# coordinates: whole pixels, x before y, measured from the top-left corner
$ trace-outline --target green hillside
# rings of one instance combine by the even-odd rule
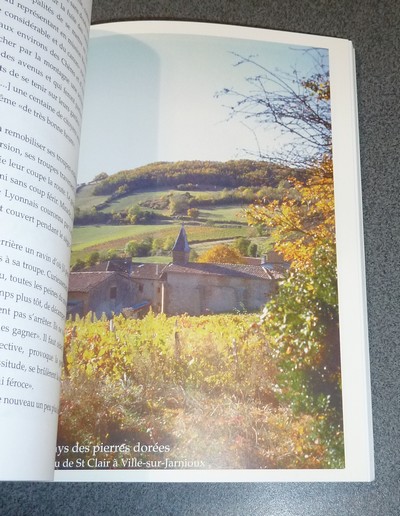
[[[255,229],[247,226],[245,209],[255,201],[280,199],[291,190],[290,177],[295,176],[301,179],[301,171],[297,171],[266,162],[245,160],[227,162],[191,161],[172,163],[155,163],[131,170],[122,171],[110,176],[103,173],[94,183],[79,185],[77,190],[72,252],[72,265],[78,260],[87,261],[90,255],[97,252],[104,258],[110,254],[122,256],[126,253],[125,246],[130,242],[145,243],[148,252],[141,257],[162,261],[168,259],[171,242],[176,237],[181,223],[185,222],[190,243],[200,252],[218,242],[225,241],[231,242],[240,237],[250,239],[261,250],[268,236],[260,240]]]
[[[170,163],[166,162],[153,163],[134,169],[121,171],[99,182],[94,190],[94,195],[110,195],[118,193],[118,189],[122,187],[126,193],[131,193],[137,190],[167,188],[190,189],[190,185],[195,185],[203,187],[220,187],[234,188],[240,186],[268,186],[277,187],[280,181],[294,175],[299,176],[302,172],[265,161],[241,160],[234,160],[226,162],[202,161],[186,161]]]

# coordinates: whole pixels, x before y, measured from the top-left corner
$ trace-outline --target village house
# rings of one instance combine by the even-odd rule
[[[111,317],[113,313],[119,314],[124,307],[132,305],[135,298],[136,286],[129,276],[115,271],[91,271],[87,272],[74,272],[70,274],[68,294],[67,315],[75,316],[76,315],[83,316],[92,311],[99,318],[104,313],[107,317]]]
[[[73,272],[70,276],[69,299],[69,313],[85,314],[90,310],[98,314],[103,312],[107,315],[121,312],[128,314],[143,313],[151,307],[154,312],[175,315],[186,313],[193,316],[236,311],[256,311],[262,308],[276,289],[278,280],[282,278],[286,265],[274,257],[273,261],[260,260],[247,264],[197,263],[189,262],[190,248],[184,226],[182,226],[172,251],[172,261],[169,265],[148,263],[144,264],[134,264],[126,260],[115,260],[96,266],[90,272]]]
[[[161,300],[161,311],[169,315],[184,313],[191,315],[197,315],[238,311],[255,311],[264,306],[267,300],[275,290],[277,286],[277,280],[282,277],[282,272],[276,268],[269,269],[258,265],[214,263],[193,263],[189,262],[190,248],[186,234],[185,228],[182,226],[172,252],[172,262],[162,271]]]

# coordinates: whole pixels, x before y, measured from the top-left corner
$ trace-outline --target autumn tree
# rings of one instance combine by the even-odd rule
[[[93,178],[93,182],[99,182],[108,178],[109,177],[107,173],[106,172],[102,172],[98,174]]]
[[[225,244],[219,244],[214,246],[210,249],[204,252],[198,257],[197,261],[203,263],[222,263],[237,264],[241,264],[245,263],[245,261],[239,250]]]
[[[304,179],[289,179],[291,187],[278,200],[260,199],[247,210],[250,224],[267,230],[275,243],[274,248],[290,265],[287,276],[281,283],[276,295],[265,307],[261,321],[268,329],[271,352],[276,358],[280,373],[276,390],[278,397],[289,402],[294,412],[315,415],[314,436],[316,442],[325,444],[323,467],[343,467],[343,447],[339,332],[337,292],[334,204],[329,73],[319,52],[315,52],[316,69],[309,77],[301,77],[294,71],[291,75],[267,69],[253,58],[238,57],[238,65],[250,65],[256,73],[247,79],[250,86],[249,91],[241,92],[227,89],[222,92],[233,100],[230,109],[231,116],[239,118],[253,126],[273,124],[284,134],[291,135],[291,142],[276,159],[293,167],[303,167]],[[260,144],[257,151],[260,158],[266,158]]]
[[[171,196],[169,203],[169,210],[171,215],[182,215],[187,214],[187,212],[190,207],[190,203],[191,195],[187,192],[183,194],[175,194]]]
[[[199,218],[200,212],[197,208],[189,208],[187,211],[187,216],[191,218],[192,219],[196,220]]]

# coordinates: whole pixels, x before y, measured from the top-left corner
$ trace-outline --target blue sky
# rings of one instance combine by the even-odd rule
[[[98,31],[90,43],[78,182],[88,181],[100,172],[114,173],[120,170],[129,169],[155,161],[208,160],[222,161],[249,157],[248,151],[256,151],[255,134],[236,119],[227,121],[229,99],[214,95],[225,87],[247,92],[249,88],[246,78],[256,73],[254,68],[247,64],[236,66],[238,59],[233,53],[245,56],[257,56],[257,60],[270,70],[279,69],[289,73],[295,68],[303,77],[310,75],[314,63],[303,47],[258,41],[209,36],[170,34],[150,34],[131,35]],[[276,151],[285,141],[277,131],[266,128],[259,137],[267,151]]]

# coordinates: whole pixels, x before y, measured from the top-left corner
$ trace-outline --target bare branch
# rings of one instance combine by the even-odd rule
[[[254,70],[254,74],[245,79],[249,87],[247,91],[242,91],[232,88],[225,88],[216,94],[217,97],[224,97],[232,100],[225,106],[228,110],[228,119],[238,119],[252,132],[256,142],[257,153],[249,152],[261,158],[269,154],[262,150],[269,147],[261,144],[260,136],[256,134],[258,126],[264,129],[269,127],[279,129],[281,135],[289,135],[290,144],[284,144],[283,148],[273,160],[278,160],[297,167],[301,164],[316,162],[320,157],[331,154],[331,124],[329,78],[328,71],[316,49],[307,51],[315,62],[315,72],[309,78],[302,78],[295,69],[290,75],[286,72],[271,70],[262,65],[257,56],[242,56],[236,53],[232,53],[237,59],[235,66],[250,65]],[[272,156],[267,156],[270,161]]]

